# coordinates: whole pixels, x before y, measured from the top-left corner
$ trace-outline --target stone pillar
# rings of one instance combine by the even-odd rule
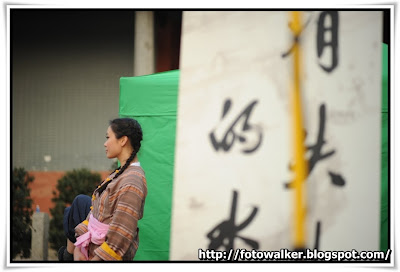
[[[32,229],[31,252],[31,260],[37,260],[39,261],[48,259],[48,248],[49,226],[49,214],[42,212],[34,212],[32,218]]]
[[[154,37],[154,15],[152,11],[135,11],[135,28],[134,51],[134,76],[145,75],[155,73],[155,60]]]

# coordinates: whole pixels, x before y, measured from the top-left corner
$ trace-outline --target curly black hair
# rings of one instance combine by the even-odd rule
[[[132,118],[117,118],[110,121],[109,124],[111,129],[114,133],[117,139],[119,139],[124,136],[127,136],[131,145],[133,149],[132,153],[123,166],[118,168],[114,170],[111,174],[118,170],[117,174],[110,180],[102,185],[98,190],[100,195],[107,187],[110,182],[115,179],[124,172],[136,155],[139,151],[141,146],[141,142],[143,138],[143,134],[142,129],[138,121]]]

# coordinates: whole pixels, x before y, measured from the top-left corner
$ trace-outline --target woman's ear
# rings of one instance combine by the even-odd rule
[[[120,142],[121,146],[125,146],[128,141],[128,137],[127,136],[123,136],[120,138]]]

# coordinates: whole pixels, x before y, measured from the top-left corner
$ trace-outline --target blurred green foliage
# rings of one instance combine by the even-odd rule
[[[11,235],[11,256],[13,260],[18,254],[23,258],[29,258],[31,254],[31,233],[32,221],[31,217],[33,212],[32,207],[32,200],[30,196],[30,190],[28,186],[34,179],[34,177],[30,176],[24,168],[14,168],[12,173],[11,188],[11,212],[12,216]]]

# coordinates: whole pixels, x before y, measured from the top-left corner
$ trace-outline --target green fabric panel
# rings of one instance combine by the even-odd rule
[[[388,45],[383,43],[382,46],[382,112],[388,112]]]
[[[389,227],[388,224],[388,208],[389,202],[388,193],[389,195],[388,188],[388,181],[389,183],[388,176],[388,113],[382,113],[382,145],[381,155],[382,153],[381,160],[381,215],[380,248],[381,251],[386,251],[389,245],[388,236]]]
[[[388,113],[388,45],[383,43],[382,46],[382,114],[381,121],[382,119],[381,144],[381,221],[380,228],[381,226],[380,237],[380,250],[385,251],[389,248],[389,240],[388,209],[389,202],[388,191],[388,185],[389,181],[388,176]]]
[[[143,219],[139,221],[140,245],[134,260],[169,260],[169,252],[171,213],[172,190],[176,127],[177,97],[179,78],[179,70],[137,77],[124,77],[120,79],[120,104],[119,113],[120,117],[133,117],[141,124],[143,132],[143,141],[138,156],[146,175],[148,190],[145,206]]]
[[[168,115],[176,117],[177,105],[177,93],[179,74],[178,70],[136,77],[120,77],[120,99],[119,112],[120,116],[131,116],[133,113],[136,116],[163,116]],[[126,90],[128,92],[122,92]]]

